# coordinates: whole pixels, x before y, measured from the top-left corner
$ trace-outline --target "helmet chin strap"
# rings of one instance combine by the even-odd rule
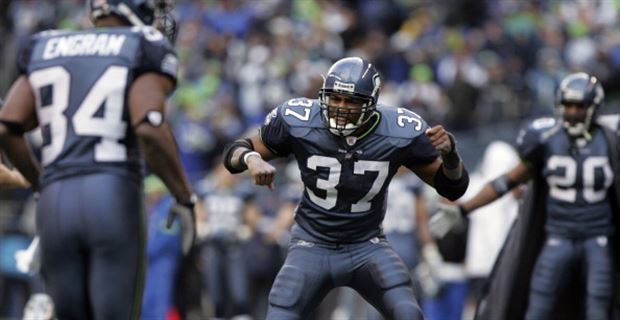
[[[586,118],[585,116],[584,122],[579,122],[575,124],[571,124],[567,121],[563,120],[562,125],[565,129],[568,134],[572,137],[578,137],[583,136],[589,142],[592,138],[592,137],[589,131],[590,125],[592,120],[594,108],[590,107],[587,111]]]
[[[591,139],[591,135],[590,134],[586,128],[585,124],[581,122],[573,125],[567,122],[563,122],[563,126],[571,137],[578,137],[583,136],[586,140],[590,140]]]

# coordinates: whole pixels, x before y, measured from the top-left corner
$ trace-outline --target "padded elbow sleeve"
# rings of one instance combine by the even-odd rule
[[[22,125],[12,121],[4,120],[0,120],[0,124],[1,123],[6,127],[7,131],[10,135],[23,135],[26,131]]]
[[[248,137],[244,139],[240,139],[236,140],[232,143],[227,146],[224,153],[224,166],[229,172],[233,174],[240,173],[246,170],[248,166],[244,166],[239,160],[240,166],[233,166],[232,159],[233,155],[237,148],[241,148],[250,149],[247,151],[252,151],[254,150],[252,142]]]
[[[437,171],[434,177],[434,182],[435,188],[440,195],[452,201],[455,201],[463,195],[467,189],[469,182],[469,178],[468,173],[464,168],[462,174],[460,178],[456,180],[452,180],[445,176],[442,165]]]

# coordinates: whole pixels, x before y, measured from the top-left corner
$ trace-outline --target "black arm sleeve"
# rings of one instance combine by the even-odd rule
[[[455,201],[463,195],[467,189],[469,182],[469,178],[467,170],[463,167],[463,172],[460,178],[456,180],[452,180],[445,176],[443,167],[443,163],[438,169],[434,177],[434,186],[438,193],[442,196],[452,201]]]
[[[234,174],[243,172],[247,169],[247,165],[246,165],[240,161],[241,166],[233,166],[232,161],[232,157],[234,153],[237,148],[246,148],[248,152],[254,150],[253,144],[249,138],[239,139],[234,141],[234,142],[227,146],[224,152],[225,156],[224,157],[224,166],[230,173]],[[244,155],[242,153],[241,157]]]

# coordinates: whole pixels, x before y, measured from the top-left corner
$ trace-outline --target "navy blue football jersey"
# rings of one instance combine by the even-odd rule
[[[602,130],[595,130],[591,140],[578,139],[573,142],[557,120],[552,118],[542,118],[536,120],[520,133],[517,143],[521,158],[528,163],[533,171],[542,173],[548,189],[546,230],[551,233],[569,237],[586,237],[613,233],[612,224],[612,210],[608,195],[614,176],[610,163],[608,146]]]
[[[177,58],[170,44],[162,34],[152,27],[120,27],[79,31],[47,31],[33,35],[18,56],[18,71],[27,77],[35,95],[38,120],[42,131],[43,143],[41,152],[44,169],[42,183],[46,184],[66,176],[109,171],[140,177],[142,167],[137,142],[130,125],[127,102],[127,95],[133,81],[142,74],[152,72],[164,74],[176,82]]]
[[[321,241],[346,243],[363,241],[381,234],[381,223],[385,214],[388,184],[401,164],[408,167],[433,162],[439,155],[424,132],[428,127],[426,122],[416,114],[404,108],[378,106],[378,115],[371,120],[371,128],[368,133],[357,138],[337,136],[329,132],[321,119],[320,105],[318,101],[305,98],[296,98],[288,101],[275,108],[266,118],[260,132],[261,139],[268,148],[278,156],[293,154],[299,166],[304,187],[304,191],[296,213],[296,221],[307,233]]]
[[[249,184],[244,182],[237,182],[230,186],[223,186],[217,181],[213,181],[217,177],[213,177],[200,184],[197,191],[200,197],[207,213],[207,218],[205,222],[207,229],[207,236],[212,238],[225,236],[236,235],[244,223],[244,212],[247,202],[251,201],[254,197],[254,193]]]

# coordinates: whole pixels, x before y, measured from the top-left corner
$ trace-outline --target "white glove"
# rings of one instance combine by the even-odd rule
[[[416,266],[414,273],[417,280],[418,280],[423,293],[426,298],[430,298],[435,297],[438,293],[441,287],[441,283],[436,274],[432,269],[427,262],[423,261]]]
[[[464,220],[463,216],[462,209],[457,205],[442,203],[438,203],[438,208],[437,212],[430,217],[429,222],[429,230],[433,236],[439,239],[443,238],[450,230],[463,227],[464,225]]]
[[[171,228],[173,222],[175,217],[179,217],[179,220],[181,224],[182,242],[182,252],[185,256],[189,252],[193,245],[195,241],[196,237],[196,232],[195,215],[194,206],[190,204],[180,204],[175,201],[171,206],[169,212],[167,219],[166,227]]]
[[[435,273],[440,269],[444,262],[442,257],[438,250],[437,246],[433,243],[430,243],[423,246],[422,251],[422,256],[424,260]]]
[[[39,238],[37,235],[32,241],[27,249],[15,251],[14,257],[16,262],[16,267],[20,272],[33,274],[38,272],[40,268],[41,261],[39,243]]]
[[[52,300],[50,296],[44,293],[35,293],[31,295],[24,308],[23,315],[23,320],[30,320],[34,319],[41,320],[51,320],[55,319],[55,307]]]

